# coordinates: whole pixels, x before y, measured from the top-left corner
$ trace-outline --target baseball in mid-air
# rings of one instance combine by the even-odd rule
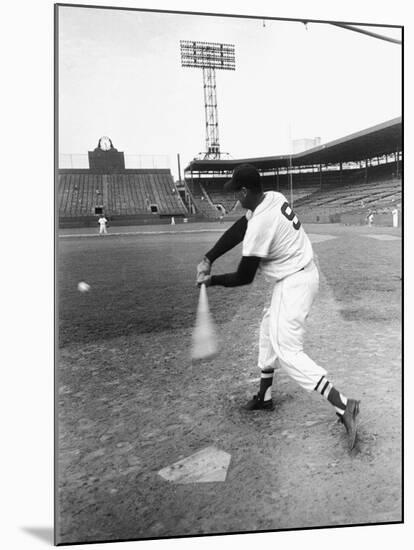
[[[89,284],[83,281],[82,281],[80,282],[79,282],[77,287],[80,292],[85,293],[83,292],[88,292],[90,289],[91,288]]]

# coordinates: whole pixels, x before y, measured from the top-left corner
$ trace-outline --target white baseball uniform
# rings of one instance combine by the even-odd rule
[[[265,308],[260,330],[258,365],[262,371],[272,370],[277,360],[287,373],[307,391],[313,391],[321,377],[326,375],[326,371],[303,352],[304,326],[319,285],[319,277],[318,270],[313,260],[313,252],[311,243],[298,219],[281,193],[270,191],[265,193],[265,199],[252,211],[247,211],[246,216],[248,221],[247,228],[243,241],[243,256],[255,256],[261,258],[259,268],[268,281],[275,282],[270,305]]]
[[[102,234],[107,234],[106,223],[107,223],[107,219],[104,217],[100,217],[98,221],[98,222],[100,225],[100,229],[99,233]]]
[[[393,227],[398,227],[398,208],[397,210],[396,208],[392,210],[393,222]]]

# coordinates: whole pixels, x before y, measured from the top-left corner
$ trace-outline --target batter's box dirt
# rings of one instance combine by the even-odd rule
[[[281,395],[273,396],[274,408],[269,410],[256,410],[250,411],[246,410],[245,406],[248,400],[252,397],[252,393],[240,392],[236,394],[232,394],[219,398],[219,404],[223,409],[226,418],[238,424],[243,423],[247,424],[252,422],[261,425],[270,421],[274,422],[276,420],[278,421],[283,418],[285,405],[294,399],[294,395],[288,393]]]

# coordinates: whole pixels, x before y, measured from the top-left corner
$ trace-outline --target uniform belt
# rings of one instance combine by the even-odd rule
[[[291,274],[286,276],[281,279],[276,280],[276,282],[279,282],[283,280],[288,277],[289,277],[305,269],[309,264],[307,264],[307,265],[295,272],[291,273]]]

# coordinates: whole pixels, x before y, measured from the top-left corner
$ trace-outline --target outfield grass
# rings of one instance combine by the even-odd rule
[[[198,290],[195,284],[195,267],[202,256],[221,233],[204,233],[116,236],[106,238],[74,239],[60,240],[61,258],[59,269],[59,299],[60,345],[75,342],[92,342],[129,334],[154,333],[181,327],[189,327],[193,324],[198,295]],[[219,323],[229,321],[244,295],[239,289],[230,294],[220,289],[211,296],[211,304]],[[227,270],[234,270],[237,266],[240,251],[239,247],[217,265]],[[91,292],[81,294],[77,289],[78,281],[87,281],[91,286]]]

